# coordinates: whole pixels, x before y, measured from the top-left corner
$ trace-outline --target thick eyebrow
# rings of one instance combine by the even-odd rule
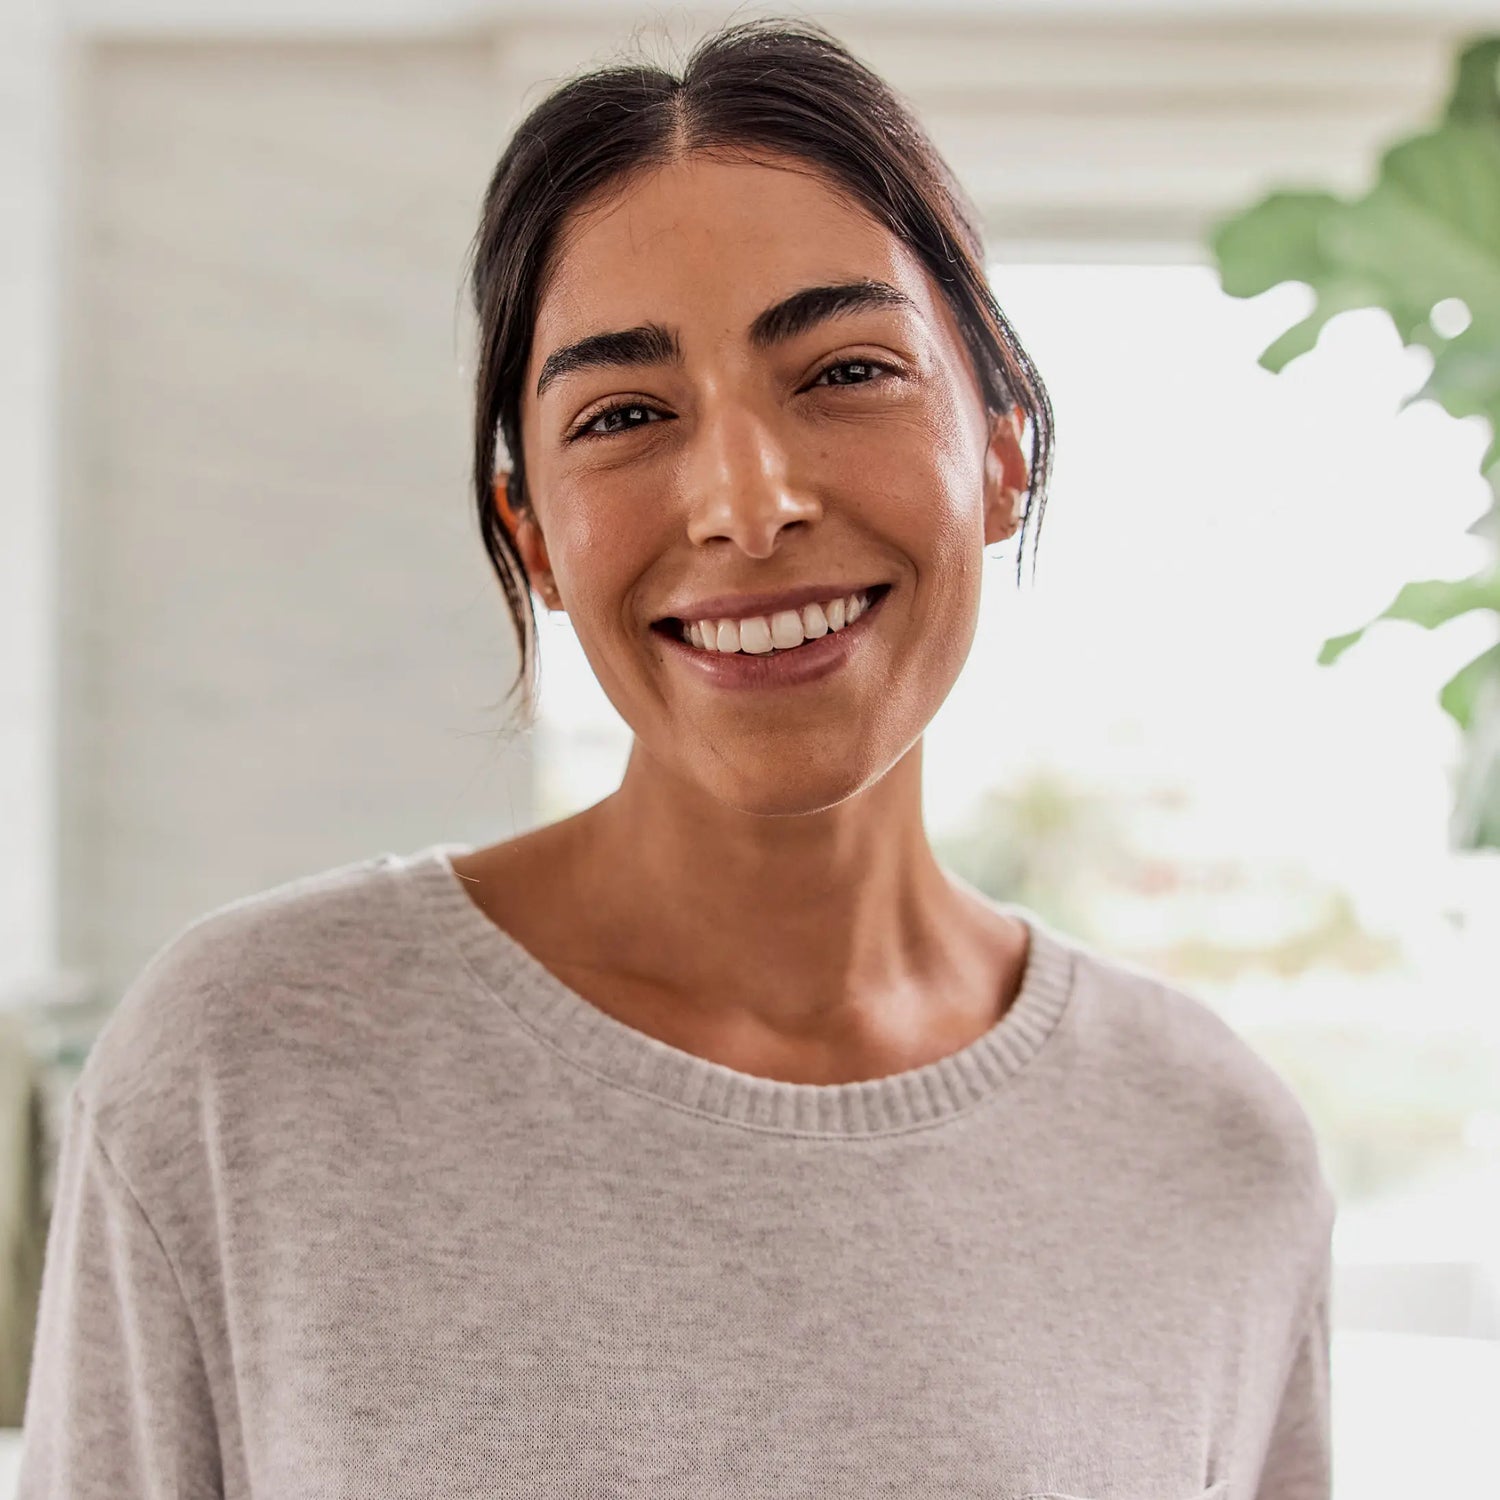
[[[915,308],[913,298],[893,285],[872,279],[803,288],[764,310],[752,321],[748,331],[752,346],[765,349],[798,336],[820,322],[854,311],[877,307]],[[586,369],[681,362],[682,354],[676,331],[652,322],[627,330],[597,333],[555,350],[546,358],[537,377],[536,394],[539,398],[552,383],[567,374]]]

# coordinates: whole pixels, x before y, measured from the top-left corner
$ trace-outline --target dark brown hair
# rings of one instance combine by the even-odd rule
[[[534,701],[536,625],[527,573],[494,499],[497,443],[503,440],[511,468],[508,502],[518,516],[529,509],[520,439],[521,392],[541,293],[560,231],[569,215],[624,180],[695,152],[798,157],[865,207],[918,257],[950,303],[974,363],[988,411],[998,414],[1019,403],[1032,428],[1029,496],[1017,550],[1017,583],[1032,515],[1040,526],[1051,459],[1053,418],[1047,390],[988,287],[981,233],[975,209],[904,100],[818,23],[770,17],[732,23],[698,41],[679,75],[646,61],[614,64],[576,76],[557,87],[519,124],[489,183],[472,251],[472,290],[478,322],[473,481],[484,545],[507,597],[522,652],[516,686],[523,687],[528,712]]]

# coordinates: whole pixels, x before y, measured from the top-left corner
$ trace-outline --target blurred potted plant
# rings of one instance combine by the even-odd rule
[[[1402,404],[1432,399],[1455,417],[1482,416],[1488,423],[1492,439],[1481,461],[1492,504],[1467,531],[1491,545],[1493,555],[1476,574],[1461,580],[1426,579],[1409,582],[1373,621],[1324,642],[1318,661],[1331,665],[1379,619],[1402,619],[1430,629],[1475,609],[1491,611],[1500,626],[1500,35],[1469,41],[1459,52],[1450,96],[1437,127],[1402,140],[1382,152],[1373,188],[1359,199],[1345,200],[1323,191],[1277,191],[1214,226],[1209,241],[1223,288],[1230,295],[1250,298],[1284,282],[1303,282],[1316,294],[1313,312],[1274,340],[1258,362],[1273,373],[1314,348],[1323,325],[1340,312],[1369,306],[1386,309],[1405,344],[1430,350],[1434,362],[1428,380]],[[1500,847],[1500,643],[1473,658],[1442,687],[1438,701],[1464,732],[1450,830],[1456,848]]]

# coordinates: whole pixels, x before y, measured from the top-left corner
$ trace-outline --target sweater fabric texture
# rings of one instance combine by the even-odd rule
[[[1017,903],[991,903],[1027,923],[1032,940],[1019,994],[990,1030],[951,1056],[879,1079],[816,1086],[744,1074],[632,1029],[569,988],[474,904],[449,861],[468,844],[438,843],[329,868],[217,907],[158,949],[105,1023],[68,1098],[40,1295],[17,1500],[493,1500],[497,1497],[664,1500],[1330,1500],[1329,1297],[1333,1201],[1309,1118],[1281,1076],[1205,1002],[1159,977],[1085,946]]]

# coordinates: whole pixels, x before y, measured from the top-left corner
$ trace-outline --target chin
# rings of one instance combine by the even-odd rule
[[[803,776],[793,783],[776,774],[734,776],[728,768],[721,767],[721,774],[703,787],[706,794],[722,804],[747,815],[770,817],[779,817],[815,814],[836,806],[863,791],[885,773],[851,765],[829,768],[824,774]]]

